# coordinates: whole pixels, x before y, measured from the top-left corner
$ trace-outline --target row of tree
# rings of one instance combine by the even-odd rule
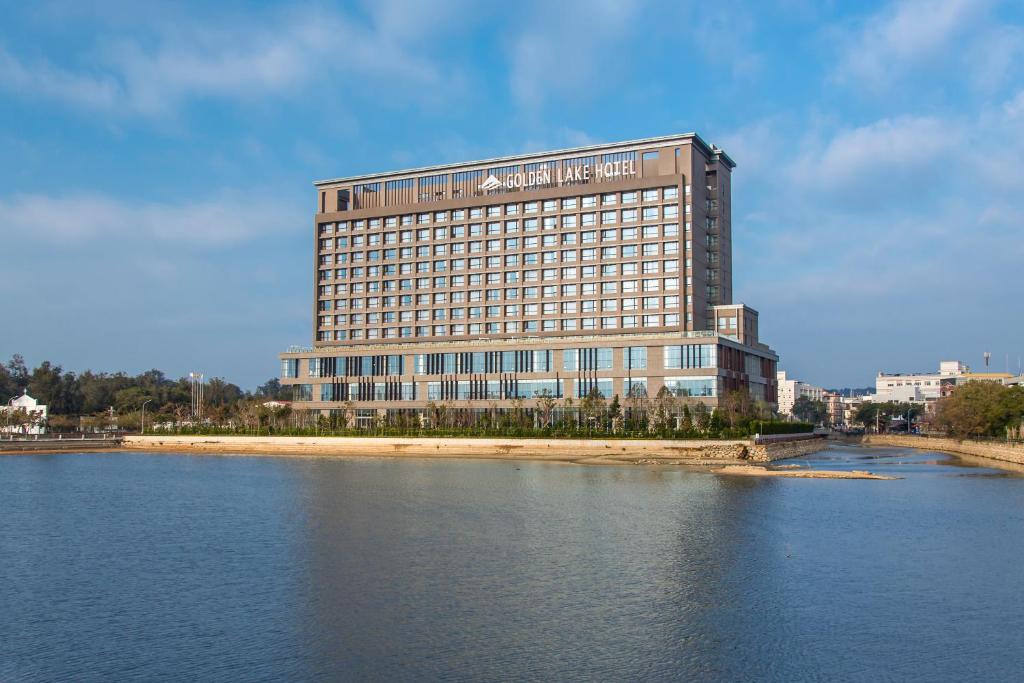
[[[655,435],[680,437],[737,436],[810,427],[778,423],[767,403],[753,400],[746,391],[730,391],[721,398],[718,408],[711,410],[698,399],[678,396],[664,388],[653,398],[640,389],[620,400],[618,395],[608,398],[595,389],[582,399],[557,398],[548,393],[540,395],[534,407],[525,408],[522,400],[514,400],[510,408],[469,409],[456,403],[430,402],[423,416],[412,410],[395,409],[359,419],[351,403],[329,416],[267,404],[270,400],[291,400],[290,390],[273,378],[250,393],[217,377],[205,384],[202,420],[196,420],[191,414],[191,388],[188,378],[171,379],[157,369],[133,376],[123,373],[68,372],[47,361],[30,370],[18,355],[0,367],[0,397],[13,397],[25,391],[50,408],[49,428],[60,431],[140,428],[142,404],[149,402],[147,415],[150,428],[159,424],[176,430],[263,433],[291,433],[306,431],[334,431],[371,428],[404,432],[430,430],[451,433]],[[9,412],[8,425],[21,414]]]
[[[123,373],[99,373],[88,370],[78,373],[63,370],[62,366],[46,361],[30,370],[21,355],[14,355],[6,364],[0,365],[0,399],[3,403],[27,390],[31,396],[47,406],[51,416],[59,417],[99,415],[112,409],[120,415],[139,411],[144,401],[151,401],[149,408],[155,414],[174,415],[191,406],[191,390],[188,378],[170,379],[161,371],[154,369],[134,376]],[[248,392],[220,377],[207,380],[204,389],[204,408],[213,414],[224,415],[230,413],[239,402],[291,398],[290,390],[281,386],[279,380],[275,378],[258,387],[255,392]]]
[[[996,382],[984,381],[973,381],[956,387],[950,395],[939,400],[932,426],[952,436],[963,438],[996,437],[1015,439],[1024,439],[1024,385],[1006,386]]]
[[[399,436],[515,436],[710,438],[746,436],[752,434],[808,432],[812,425],[774,420],[766,405],[753,402],[745,392],[729,393],[714,411],[697,399],[677,396],[665,388],[653,397],[637,391],[621,401],[617,394],[609,399],[595,389],[582,399],[560,398],[544,391],[529,405],[522,399],[513,399],[509,405],[499,407],[496,401],[485,408],[471,407],[458,401],[428,401],[424,410],[397,407],[387,410],[360,410],[350,401],[324,415],[317,415],[310,411],[275,408],[240,401],[234,415],[224,422],[185,423],[176,428],[183,433],[348,434],[368,434]]]

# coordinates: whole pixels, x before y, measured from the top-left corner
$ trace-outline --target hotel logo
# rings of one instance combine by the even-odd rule
[[[483,191],[489,191],[497,189],[502,187],[502,182],[496,178],[492,173],[485,180],[485,181],[479,185],[479,189]]]

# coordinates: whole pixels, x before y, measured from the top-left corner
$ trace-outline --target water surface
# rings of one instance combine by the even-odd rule
[[[775,680],[1018,680],[1024,668],[1024,477],[964,464],[950,456],[909,450],[838,448],[793,462],[831,469],[864,469],[905,477],[896,481],[741,478],[656,467],[590,466],[499,461],[360,460],[124,454],[0,456],[0,681],[129,681],[634,679]]]

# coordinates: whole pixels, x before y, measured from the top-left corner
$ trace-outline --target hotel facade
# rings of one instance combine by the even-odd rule
[[[732,301],[731,178],[734,162],[694,133],[316,182],[313,276],[313,345],[281,353],[282,383],[294,387],[294,407],[325,412],[355,409],[360,418],[424,408],[431,402],[476,409],[535,405],[538,396],[578,400],[597,390],[606,397],[655,396],[663,388],[713,407],[728,391],[741,390],[773,407],[777,404],[776,353],[758,340],[758,313]]]

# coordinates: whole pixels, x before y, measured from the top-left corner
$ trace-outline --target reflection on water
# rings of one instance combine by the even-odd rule
[[[0,680],[246,680],[610,678],[750,680],[920,678],[1012,680],[1024,666],[1024,610],[1018,597],[1024,560],[1024,478],[961,464],[947,456],[903,450],[839,448],[793,462],[831,469],[865,469],[905,477],[897,481],[804,480],[727,477],[664,468],[570,466],[539,463],[193,457],[113,454],[0,457]]]

